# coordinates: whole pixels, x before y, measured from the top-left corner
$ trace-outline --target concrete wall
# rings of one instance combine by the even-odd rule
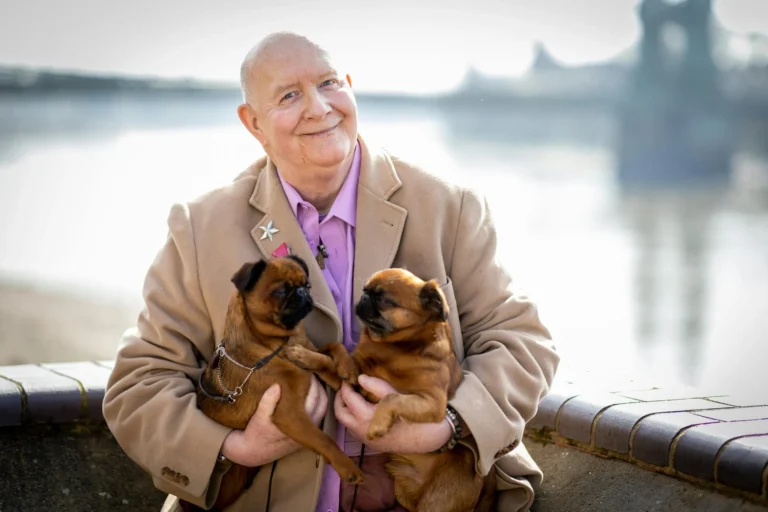
[[[541,512],[582,511],[724,511],[751,512],[768,509],[768,397],[741,397],[704,393],[696,389],[623,391],[605,382],[599,392],[582,389],[568,382],[555,387],[540,405],[538,414],[528,425],[526,444],[546,474],[534,510]],[[103,423],[101,405],[112,362],[0,366],[0,512],[159,510],[166,496],[155,489],[149,476],[126,456]]]

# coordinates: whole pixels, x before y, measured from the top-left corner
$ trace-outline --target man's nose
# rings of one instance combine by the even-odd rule
[[[315,89],[313,92],[305,96],[307,102],[306,113],[307,117],[312,118],[321,118],[328,114],[332,109],[327,100],[321,92]]]

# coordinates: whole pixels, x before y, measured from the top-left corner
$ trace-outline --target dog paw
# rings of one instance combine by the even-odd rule
[[[306,351],[303,347],[297,346],[288,346],[283,349],[284,357],[289,361],[298,367],[305,370],[309,370],[309,364],[306,358]]]
[[[337,470],[341,479],[345,482],[352,484],[360,484],[364,482],[363,474],[360,468],[350,462],[350,464],[345,464],[345,467],[340,471]]]
[[[382,423],[371,423],[368,430],[367,435],[368,440],[375,440],[380,438],[384,436],[390,430],[390,426]]]
[[[358,384],[359,371],[356,364],[351,360],[347,361],[343,361],[338,364],[336,368],[337,373],[340,378],[354,386]]]

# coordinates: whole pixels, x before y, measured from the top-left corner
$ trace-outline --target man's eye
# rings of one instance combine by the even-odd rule
[[[294,91],[287,94],[282,97],[281,101],[284,101],[289,100],[297,96],[298,94],[298,93]]]
[[[320,87],[325,87],[330,85],[334,85],[338,83],[338,80],[336,79],[330,79],[323,81],[320,85]]]

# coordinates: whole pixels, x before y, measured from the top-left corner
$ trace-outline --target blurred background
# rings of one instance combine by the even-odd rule
[[[144,274],[166,236],[169,206],[226,183],[263,152],[237,120],[239,64],[248,49],[269,31],[294,30],[319,40],[346,65],[356,90],[362,134],[441,176],[476,186],[488,196],[500,234],[499,257],[537,303],[563,357],[562,375],[574,375],[602,385],[618,377],[670,384],[754,392],[768,389],[768,2],[757,0],[494,0],[425,2],[392,0],[375,8],[363,2],[259,2],[236,0],[215,4],[197,1],[0,1],[0,365],[113,358],[122,332],[136,321]]]

